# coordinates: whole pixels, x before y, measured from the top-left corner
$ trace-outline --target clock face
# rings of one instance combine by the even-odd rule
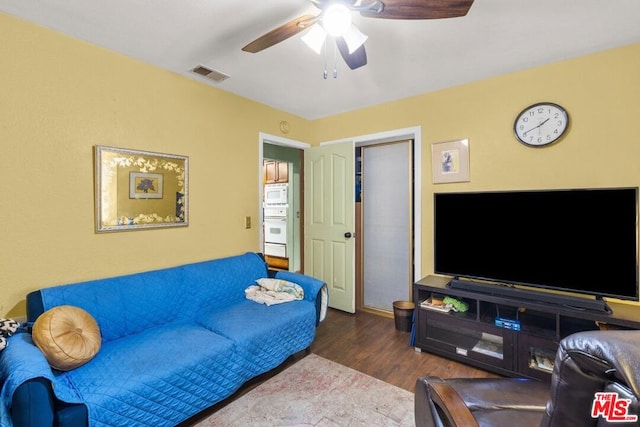
[[[569,118],[564,108],[556,104],[544,102],[532,105],[523,110],[517,117],[514,124],[514,132],[519,141],[529,146],[539,147],[548,145],[556,141],[562,137],[567,130],[569,122]]]

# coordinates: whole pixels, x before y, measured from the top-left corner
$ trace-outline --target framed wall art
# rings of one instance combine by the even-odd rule
[[[188,157],[177,155],[103,146],[95,146],[95,190],[96,233],[156,228],[188,226]]]
[[[466,182],[470,181],[469,170],[469,139],[458,140],[436,143],[432,143],[432,158],[433,184],[460,182]]]
[[[130,192],[129,197],[133,199],[163,199],[163,174],[159,173],[130,172],[129,184]]]

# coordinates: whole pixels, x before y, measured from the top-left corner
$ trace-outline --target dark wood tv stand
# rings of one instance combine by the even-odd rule
[[[538,300],[449,288],[450,277],[430,275],[414,283],[415,323],[415,349],[423,350],[507,376],[522,376],[549,381],[552,366],[559,341],[566,336],[579,331],[606,329],[640,329],[640,314],[637,306],[621,303],[607,302],[612,312],[579,309],[564,305],[546,302],[544,298]],[[433,307],[420,306],[422,302],[429,301],[434,295],[436,299],[448,296],[459,300],[468,306],[467,312],[439,311]],[[496,326],[496,317],[504,319],[503,326]]]

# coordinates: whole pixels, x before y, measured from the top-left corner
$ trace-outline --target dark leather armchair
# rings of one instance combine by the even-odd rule
[[[640,331],[590,331],[573,334],[563,339],[557,351],[550,384],[535,380],[520,378],[493,378],[443,379],[427,376],[417,379],[415,397],[415,419],[417,427],[432,427],[455,426],[465,427],[482,426],[547,426],[560,427],[640,426],[640,410],[638,400],[640,393]],[[596,393],[611,393],[600,396],[595,406]],[[592,416],[594,409],[597,416]]]

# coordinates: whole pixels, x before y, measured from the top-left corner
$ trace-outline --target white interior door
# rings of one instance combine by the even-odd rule
[[[305,273],[325,281],[329,289],[329,307],[355,314],[355,252],[354,225],[355,195],[354,146],[353,142],[344,142],[309,148],[305,151],[304,174],[305,180],[304,201],[305,232],[304,237],[305,244],[304,257]]]

